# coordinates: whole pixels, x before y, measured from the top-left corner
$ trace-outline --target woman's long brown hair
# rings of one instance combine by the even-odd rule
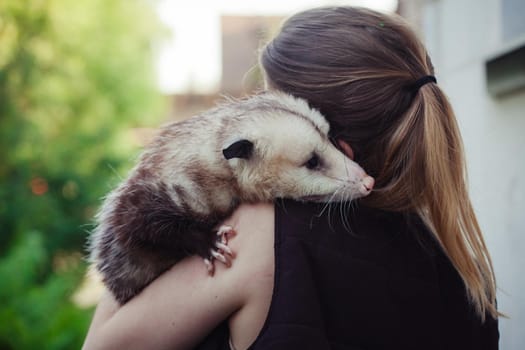
[[[483,320],[486,314],[497,317],[495,297],[496,287],[492,263],[468,194],[464,153],[459,129],[452,109],[445,95],[436,83],[428,83],[417,90],[413,83],[425,76],[434,74],[433,67],[423,45],[403,19],[365,9],[352,7],[326,7],[306,11],[293,16],[285,22],[279,34],[263,49],[260,59],[267,81],[271,86],[306,99],[330,121],[333,138],[346,140],[353,147],[356,160],[376,181],[374,193],[365,199],[365,204],[386,210],[417,212],[436,237],[463,280],[472,305]]]

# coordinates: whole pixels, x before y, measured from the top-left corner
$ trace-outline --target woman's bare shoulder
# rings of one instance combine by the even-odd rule
[[[235,348],[240,349],[248,348],[259,334],[266,320],[272,297],[274,284],[274,218],[275,214],[273,204],[250,204],[241,206],[226,223],[235,228],[237,235],[230,242],[231,247],[237,254],[231,269],[235,276],[236,287],[242,293],[243,301],[243,306],[229,318],[229,323],[231,339]]]
[[[242,204],[224,224],[233,227],[237,234],[229,241],[230,248],[235,252],[235,258],[230,269],[242,283],[245,278],[252,279],[251,276],[271,272],[273,275],[274,261],[274,254],[273,250],[274,240],[274,208],[273,204],[267,203],[261,203],[257,204]],[[225,271],[224,267],[220,266],[218,272]]]
[[[208,276],[203,260],[198,257],[190,257],[178,263],[155,280],[138,295],[123,306],[119,306],[112,296],[108,293],[99,304],[86,339],[83,349],[140,348],[158,349],[171,348],[191,348],[218,324],[232,315],[248,315],[243,310],[257,310],[255,306],[259,301],[257,285],[264,285],[264,276],[273,275],[273,205],[269,204],[241,205],[225,223],[233,227],[238,233],[230,239],[229,245],[237,253],[231,268],[217,263],[215,276]]]

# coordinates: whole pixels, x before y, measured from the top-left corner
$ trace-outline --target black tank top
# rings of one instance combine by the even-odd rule
[[[462,280],[427,229],[416,216],[382,211],[365,207],[357,202],[347,206],[337,205],[326,208],[323,204],[303,203],[283,199],[275,204],[275,283],[270,309],[264,326],[250,350],[270,349],[275,350],[306,349],[325,350],[390,349],[416,350],[451,349],[498,349],[499,334],[497,320],[487,317],[485,324],[481,322],[468,302]],[[197,348],[203,350],[229,349],[227,323],[223,323]]]

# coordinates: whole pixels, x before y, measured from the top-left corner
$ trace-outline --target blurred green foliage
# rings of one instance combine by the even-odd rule
[[[156,124],[161,113],[162,102],[154,83],[152,52],[162,30],[155,17],[152,0],[0,0],[0,349],[80,349],[93,311],[80,309],[70,299],[82,279],[86,266],[82,258],[87,234],[100,200],[129,165],[133,148],[129,139],[131,127]]]

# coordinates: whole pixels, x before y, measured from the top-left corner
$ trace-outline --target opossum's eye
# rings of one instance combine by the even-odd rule
[[[312,170],[318,168],[320,165],[320,160],[318,155],[314,153],[313,153],[311,157],[304,165],[305,166],[309,169]]]
[[[253,143],[248,140],[244,139],[235,142],[226,148],[222,150],[223,154],[226,159],[238,158],[247,159],[251,156],[253,149]]]

